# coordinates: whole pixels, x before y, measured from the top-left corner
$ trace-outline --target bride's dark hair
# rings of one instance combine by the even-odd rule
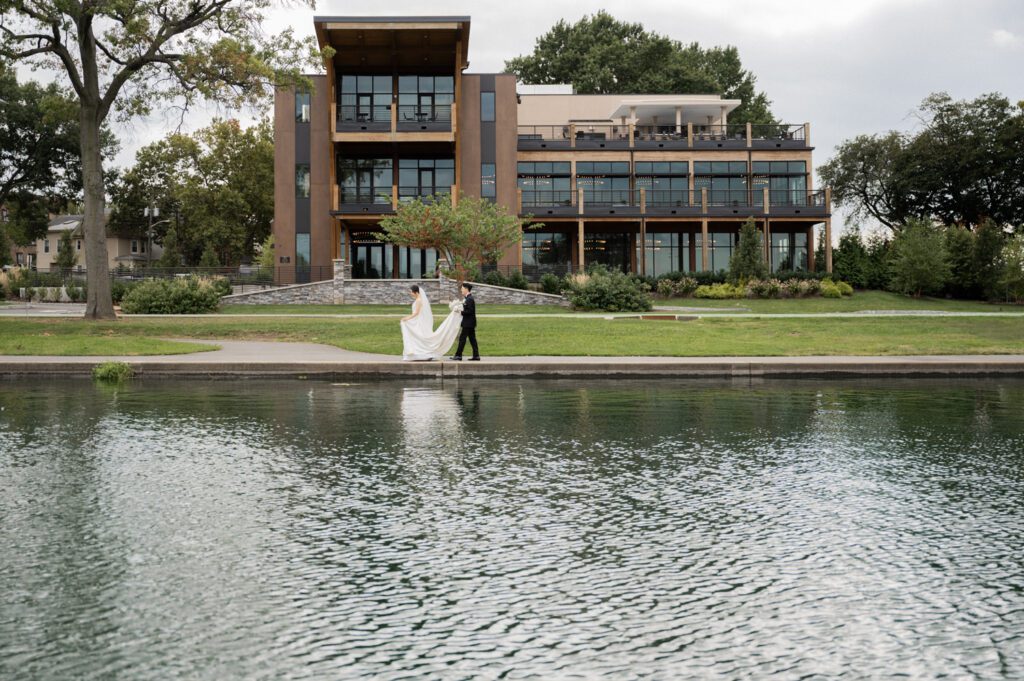
[[[414,284],[410,286],[410,290],[415,293],[419,293],[420,292],[420,288],[418,285]]]

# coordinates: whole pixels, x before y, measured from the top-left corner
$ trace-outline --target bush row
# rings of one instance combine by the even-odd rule
[[[194,277],[183,278],[147,280],[133,285],[125,294],[121,303],[122,311],[129,314],[194,314],[211,312],[217,309],[222,293],[225,289],[224,284],[219,284],[217,279]],[[226,288],[230,292],[230,283]]]
[[[667,298],[684,298],[688,297],[721,299],[736,298],[801,298],[819,295],[836,298],[854,293],[852,287],[844,282],[835,282],[830,279],[806,278],[791,278],[751,279],[745,282],[702,284],[695,278],[685,276],[678,279],[666,277],[658,281],[656,290],[658,295]]]
[[[501,274],[500,272],[495,270],[488,273],[482,277],[482,283],[490,285],[523,290],[528,289],[528,281],[521,271],[513,271],[507,276]]]

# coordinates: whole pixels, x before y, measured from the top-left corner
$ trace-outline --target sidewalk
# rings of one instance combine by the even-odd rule
[[[454,378],[563,377],[638,377],[691,378],[695,377],[892,376],[970,376],[991,375],[1024,376],[1024,355],[870,356],[748,357],[486,357],[480,362],[463,361],[403,362],[400,357],[347,351],[331,346],[306,343],[203,340],[221,346],[220,350],[182,355],[112,357],[0,356],[0,374],[8,376],[29,375],[89,375],[93,366],[105,361],[122,361],[131,364],[140,376],[201,376],[256,377],[281,376]]]

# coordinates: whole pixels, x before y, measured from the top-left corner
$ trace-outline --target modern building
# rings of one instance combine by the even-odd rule
[[[60,215],[52,218],[49,223],[46,236],[35,242],[36,267],[40,272],[55,269],[59,246],[64,232],[71,231],[71,243],[77,254],[75,269],[79,271],[85,271],[85,259],[83,223],[83,215]],[[121,267],[129,268],[159,259],[162,254],[162,248],[154,244],[147,244],[146,239],[120,237],[108,234],[106,243],[109,269]],[[147,246],[151,246],[152,252],[147,251]]]
[[[382,243],[374,236],[380,219],[413,197],[444,194],[488,197],[538,226],[525,228],[521,244],[508,250],[497,265],[536,277],[546,271],[565,273],[596,262],[647,275],[726,268],[742,222],[752,216],[765,234],[766,255],[774,271],[813,268],[815,227],[824,224],[826,267],[831,268],[830,200],[827,190],[813,189],[810,124],[749,125],[729,123],[729,114],[742,102],[713,95],[576,95],[570,86],[519,85],[512,74],[468,74],[470,19],[464,16],[436,17],[316,17],[313,22],[320,45],[336,50],[309,93],[279,88],[275,104],[275,254],[280,282],[329,279],[334,258],[347,261],[355,278],[415,278],[433,274],[436,254]]]

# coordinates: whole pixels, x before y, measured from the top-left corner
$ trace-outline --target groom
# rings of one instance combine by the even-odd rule
[[[464,305],[462,314],[461,329],[457,351],[452,360],[461,362],[464,348],[468,339],[474,352],[469,361],[480,361],[479,351],[475,331],[477,325],[475,305],[475,301],[472,295],[472,284],[463,282],[460,289]]]

